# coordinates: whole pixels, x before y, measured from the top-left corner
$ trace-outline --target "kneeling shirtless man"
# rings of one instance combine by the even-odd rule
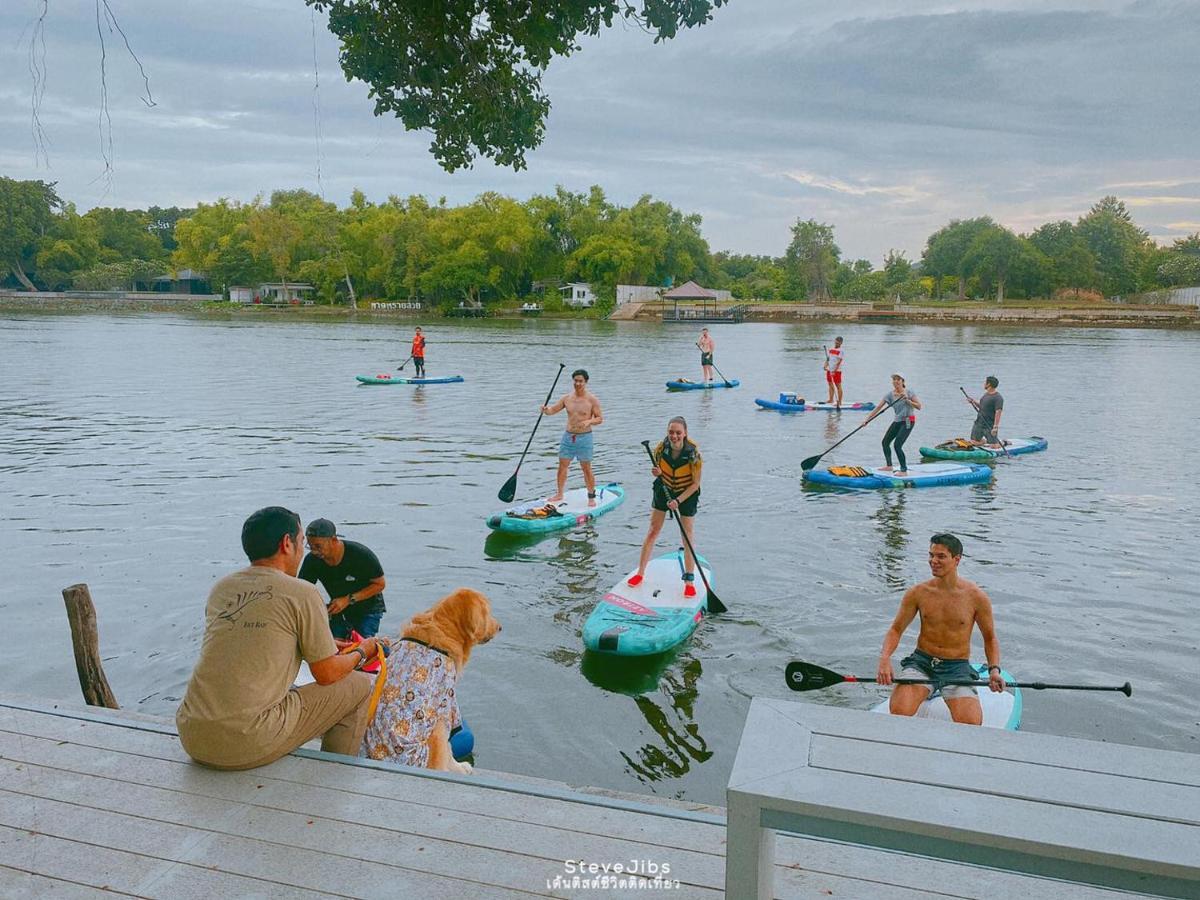
[[[975,583],[959,578],[957,571],[962,555],[962,543],[953,534],[939,533],[931,538],[928,560],[933,578],[911,588],[905,593],[895,619],[884,638],[877,675],[878,684],[893,684],[892,657],[904,632],[915,616],[920,615],[920,630],[915,651],[901,661],[901,678],[926,678],[934,681],[935,685],[895,684],[890,700],[890,713],[898,715],[912,716],[935,689],[940,690],[955,723],[982,725],[982,708],[974,687],[943,684],[947,681],[975,680],[977,676],[969,661],[971,632],[978,624],[989,666],[989,688],[995,692],[1002,692],[1005,686],[1000,667],[1000,650],[994,627],[992,606],[988,597]]]

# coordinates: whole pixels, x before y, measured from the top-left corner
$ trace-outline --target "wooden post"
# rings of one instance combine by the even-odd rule
[[[115,709],[120,708],[104,675],[98,644],[97,618],[88,586],[82,583],[66,587],[62,592],[70,625],[77,672],[82,691],[87,704]]]

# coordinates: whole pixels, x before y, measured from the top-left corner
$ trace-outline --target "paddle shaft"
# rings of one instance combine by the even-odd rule
[[[725,612],[726,608],[713,592],[682,521],[682,516],[668,507],[668,513],[674,517],[679,525],[681,535],[690,554],[696,562],[696,566],[707,593],[709,611],[715,613]],[[656,477],[656,484],[671,501],[677,499],[660,477]],[[653,465],[657,468],[657,462],[650,448],[649,441],[641,441]]]
[[[1042,682],[1006,682],[1006,686],[1036,690],[1065,690],[1125,692],[1128,685],[1112,686],[1053,684]],[[941,681],[942,686],[982,686],[987,683],[984,679],[971,681],[967,680]],[[929,685],[938,683],[927,679],[894,678],[892,684],[912,684]],[[862,678],[854,676],[841,676],[845,683],[878,683],[878,678]]]
[[[880,413],[885,409],[891,408],[894,404],[905,398],[907,394],[902,394],[896,397],[876,413],[868,417],[868,419],[826,450],[816,456],[810,457],[802,461],[802,471],[810,471],[822,457],[826,455],[866,426]]]
[[[558,382],[565,367],[565,363],[560,363],[560,367],[552,385],[541,408],[533,430],[522,453],[514,474],[518,471],[526,455],[542,419],[544,416],[544,407],[549,405],[551,399]]]
[[[397,369],[402,372],[407,363],[413,359],[411,354],[404,362],[403,361]]]

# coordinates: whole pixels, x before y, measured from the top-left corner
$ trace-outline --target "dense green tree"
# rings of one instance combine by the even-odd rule
[[[102,262],[102,248],[99,236],[99,227],[95,220],[77,213],[74,204],[65,203],[59,214],[54,216],[46,233],[39,243],[35,259],[38,282],[48,290],[66,290],[73,286],[78,274]]]
[[[159,237],[150,231],[150,221],[148,215],[140,210],[128,210],[121,208],[95,207],[84,215],[96,224],[97,234],[101,247],[101,261],[107,263],[133,259],[152,260],[165,258],[167,254]]]
[[[802,297],[813,302],[830,299],[832,282],[837,271],[840,250],[834,241],[834,231],[832,226],[810,219],[797,221],[792,227],[792,238],[785,255],[787,268],[792,283]]]
[[[244,205],[237,202],[222,199],[213,204],[199,204],[193,215],[176,223],[174,235],[178,245],[171,258],[172,266],[177,269],[188,268],[205,273],[214,285],[227,289],[232,286],[251,286],[271,278],[271,267],[253,253],[248,225],[249,218],[259,207],[258,203]]]
[[[1172,286],[1195,286],[1200,285],[1200,255],[1187,253],[1171,253],[1166,260],[1157,267],[1157,274],[1162,284]]]
[[[152,206],[146,211],[148,231],[160,240],[163,249],[169,253],[175,250],[177,246],[174,236],[174,230],[178,221],[193,214],[196,210],[177,207],[165,207]]]
[[[6,276],[10,273],[27,290],[37,290],[25,270],[33,265],[39,243],[51,229],[56,211],[62,208],[62,202],[55,190],[56,184],[39,181],[20,181],[0,176],[0,263]]]
[[[958,280],[958,300],[964,299],[966,294],[966,281],[970,273],[966,261],[969,248],[981,233],[996,226],[991,218],[986,216],[965,220],[954,220],[930,236],[922,255],[922,271],[938,280],[943,276],[952,276]]]
[[[995,286],[997,303],[1003,303],[1006,285],[1010,278],[1023,278],[1036,271],[1042,260],[1041,253],[1026,240],[1019,237],[1006,228],[994,224],[979,232],[972,241],[963,258],[962,265],[968,273],[979,278],[985,290]]]
[[[305,0],[309,5],[329,14],[329,28],[341,41],[341,65],[348,80],[357,79],[367,83],[377,116],[392,112],[410,129],[428,129],[433,133],[432,154],[448,172],[470,165],[477,154],[492,158],[502,166],[524,169],[526,152],[542,143],[550,101],[542,89],[541,76],[553,58],[578,51],[580,36],[596,35],[617,20],[638,25],[653,34],[656,42],[671,38],[682,28],[703,25],[726,0],[642,0],[640,9],[635,0],[390,0],[386,4],[357,0]]]
[[[1112,196],[1107,196],[1092,207],[1088,214],[1080,218],[1076,229],[1095,257],[1102,290],[1109,295],[1126,295],[1151,285],[1147,269],[1155,249],[1146,232],[1136,225],[1123,202]]]
[[[907,259],[904,252],[891,249],[886,255],[883,268],[888,286],[894,287],[911,280],[915,274],[913,263]]]
[[[1027,240],[1046,257],[1045,278],[1039,288],[1042,293],[1049,295],[1060,290],[1071,290],[1075,291],[1096,289],[1101,285],[1095,257],[1084,238],[1069,220],[1044,224],[1029,235]]]

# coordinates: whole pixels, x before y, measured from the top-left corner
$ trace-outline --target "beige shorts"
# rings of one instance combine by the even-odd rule
[[[944,685],[941,690],[941,696],[947,699],[958,699],[978,696],[976,688],[964,685]],[[897,678],[925,679],[929,678],[927,674],[919,669],[911,667],[905,667],[901,671]],[[912,685],[916,687],[923,687],[931,695],[934,685]]]

